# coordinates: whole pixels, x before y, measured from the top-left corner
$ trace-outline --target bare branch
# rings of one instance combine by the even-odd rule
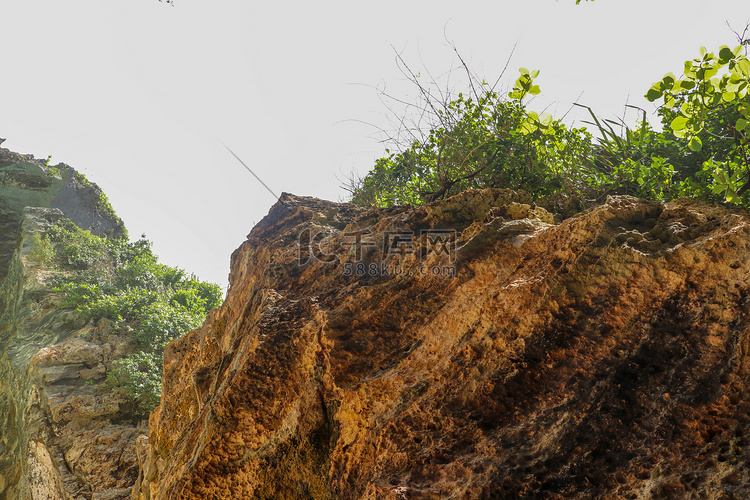
[[[731,26],[727,19],[726,23],[729,29],[734,33],[737,38],[739,44],[744,45],[745,55],[747,55],[747,47],[750,43],[750,39],[748,39],[747,35],[750,28],[750,22],[746,24],[746,25],[741,35],[735,30]]]
[[[498,76],[495,82],[490,89],[489,89],[491,93],[494,93],[496,87],[504,75],[507,70],[518,44],[518,40],[516,40],[512,49],[501,72]]]

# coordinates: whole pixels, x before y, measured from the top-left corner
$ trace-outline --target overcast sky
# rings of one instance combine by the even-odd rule
[[[0,0],[0,137],[8,138],[3,147],[72,165],[102,187],[134,238],[145,232],[163,262],[194,272],[201,278],[226,286],[230,255],[276,200],[225,149],[222,142],[234,150],[277,195],[284,191],[338,201],[346,196],[338,181],[351,171],[366,172],[385,147],[375,136],[375,127],[388,127],[388,111],[379,98],[378,89],[408,100],[416,96],[395,62],[394,49],[420,74],[444,75],[459,64],[449,42],[454,44],[474,71],[489,81],[497,78],[517,45],[501,87],[511,86],[520,65],[539,70],[542,94],[530,107],[563,116],[575,100],[591,106],[604,118],[622,114],[626,102],[654,110],[641,95],[667,71],[680,72],[684,60],[696,56],[699,46],[735,45],[736,39],[725,22],[741,32],[750,18],[747,0],[600,0],[575,6],[574,0],[416,1],[255,2],[246,0],[176,0],[173,6],[153,0]],[[457,92],[465,82],[455,70],[450,81]],[[583,114],[573,111],[565,121],[585,119]]]

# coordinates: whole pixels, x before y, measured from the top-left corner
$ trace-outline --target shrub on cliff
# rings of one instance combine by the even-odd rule
[[[652,101],[663,99],[659,112],[664,128],[664,132],[655,131],[646,119],[645,111],[635,128],[612,120],[600,120],[590,108],[591,124],[600,135],[596,142],[586,128],[571,128],[547,114],[539,114],[528,109],[524,99],[541,91],[534,81],[539,72],[522,68],[511,92],[506,96],[495,93],[494,87],[477,78],[464,66],[470,79],[470,92],[452,97],[434,85],[429,88],[405,65],[405,73],[418,88],[423,101],[415,105],[419,110],[418,119],[409,127],[404,116],[397,119],[402,134],[390,138],[396,150],[377,160],[374,167],[364,178],[352,181],[348,187],[353,203],[365,206],[418,205],[453,195],[468,188],[506,187],[528,191],[534,198],[546,198],[556,201],[566,198],[602,199],[606,194],[629,194],[650,199],[667,200],[683,196],[726,201],[750,207],[750,102],[747,95],[750,82],[750,63],[743,53],[743,44],[733,49],[723,45],[716,55],[701,47],[699,58],[685,62],[683,76],[679,79],[670,73],[652,87],[645,96]]]
[[[150,242],[143,238],[134,242],[117,239],[100,238],[78,228],[71,223],[56,226],[50,232],[51,239],[58,249],[60,272],[55,276],[56,290],[63,295],[62,306],[77,310],[84,321],[101,322],[111,325],[112,330],[130,336],[137,347],[134,353],[115,361],[107,373],[108,384],[114,389],[121,390],[130,400],[130,411],[134,417],[145,417],[158,404],[161,390],[162,358],[163,349],[168,342],[201,325],[208,311],[219,305],[222,299],[221,287],[187,276],[183,270],[159,263],[152,251]]]
[[[419,204],[450,196],[467,189],[494,186],[502,186],[525,190],[540,196],[563,189],[567,192],[578,192],[585,183],[584,179],[597,173],[586,168],[586,161],[591,149],[591,136],[583,130],[569,128],[545,115],[531,118],[520,98],[509,101],[487,88],[481,95],[470,97],[460,94],[435,113],[436,121],[423,140],[414,140],[407,148],[377,160],[374,168],[354,194],[354,202],[367,205]]]
[[[666,75],[649,89],[646,96],[649,101],[661,100],[660,110],[666,126],[677,139],[682,140],[691,152],[698,153],[704,152],[704,141],[707,145],[700,171],[696,171],[693,177],[694,182],[685,187],[688,191],[694,191],[703,196],[720,195],[730,202],[750,205],[750,110],[750,101],[748,91],[750,84],[750,61],[747,57],[745,47],[750,41],[741,39],[741,44],[732,49],[728,46],[720,47],[718,53],[709,52],[704,46],[699,49],[699,57],[685,62],[682,76],[678,79],[672,72]]]
[[[423,89],[422,95],[427,96],[420,119],[428,123],[427,130],[408,129],[412,140],[405,145],[399,137],[394,140],[397,151],[377,160],[373,169],[359,182],[351,186],[352,202],[365,206],[418,205],[453,195],[470,188],[505,187],[529,192],[535,199],[544,198],[559,202],[567,198],[601,198],[608,193],[627,194],[656,199],[667,199],[675,194],[673,183],[674,170],[668,159],[650,153],[654,146],[664,141],[663,137],[652,130],[644,118],[638,128],[626,131],[623,137],[615,133],[608,121],[601,121],[592,113],[592,118],[603,137],[597,143],[586,129],[570,127],[546,113],[539,114],[527,108],[525,98],[541,93],[534,80],[540,72],[521,68],[520,75],[507,97],[497,93],[484,80],[473,79],[471,96],[433,98],[434,92]],[[421,88],[422,83],[413,75],[412,81]]]
[[[32,248],[29,254],[29,258],[33,261],[37,263],[37,265],[44,265],[51,261],[54,257],[54,249],[52,244],[47,236],[35,232],[32,237]]]
[[[428,122],[425,132],[409,127],[406,145],[399,137],[395,140],[397,152],[386,150],[387,156],[377,160],[373,169],[360,183],[352,188],[352,202],[365,206],[418,205],[453,195],[466,189],[500,186],[527,190],[537,197],[561,191],[573,195],[591,184],[597,185],[599,174],[588,162],[593,147],[590,134],[583,129],[570,128],[546,114],[539,115],[526,109],[523,98],[539,93],[539,87],[533,83],[538,73],[523,68],[509,99],[495,92],[493,87],[482,81],[475,81],[470,95],[459,94],[456,98],[433,98],[434,93],[424,90],[418,76],[410,73],[413,82],[423,90],[425,112],[420,118]]]

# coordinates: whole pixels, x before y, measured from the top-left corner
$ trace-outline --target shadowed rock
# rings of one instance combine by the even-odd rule
[[[748,298],[750,290],[750,219],[746,213],[685,199],[666,204],[613,196],[604,204],[555,225],[550,214],[529,204],[528,198],[506,190],[472,191],[420,208],[364,209],[285,194],[232,257],[231,288],[222,307],[211,312],[203,327],[171,343],[166,351],[162,403],[151,416],[149,438],[139,441],[140,476],[133,499],[275,498],[293,499],[744,498],[750,493],[748,471]]]

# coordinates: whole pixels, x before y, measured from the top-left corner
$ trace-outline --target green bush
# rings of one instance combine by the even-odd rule
[[[60,252],[65,263],[74,269],[83,270],[89,268],[104,258],[106,249],[106,240],[98,237],[87,231],[82,230],[72,223],[68,222],[63,225],[54,226],[49,233],[52,240],[61,244],[62,248]]]
[[[101,285],[89,283],[66,282],[58,278],[55,290],[62,293],[64,298],[60,306],[70,308],[78,308],[80,305],[85,307],[89,304],[94,303],[101,299],[104,294]]]
[[[546,198],[554,201],[566,198],[601,200],[608,194],[627,194],[664,201],[685,196],[750,206],[750,61],[743,53],[743,45],[732,49],[723,45],[716,55],[701,47],[699,57],[685,62],[683,75],[679,78],[670,73],[654,84],[645,96],[652,101],[663,100],[658,112],[664,126],[664,132],[654,131],[642,111],[642,117],[634,129],[614,120],[600,120],[589,107],[591,123],[600,136],[597,140],[584,128],[571,128],[547,114],[539,114],[528,109],[524,99],[541,91],[534,81],[540,72],[523,69],[507,97],[498,94],[484,81],[478,81],[465,66],[471,80],[471,98],[460,94],[453,99],[440,89],[425,88],[416,75],[407,69],[425,102],[413,105],[419,110],[414,127],[407,127],[405,117],[397,117],[397,123],[403,124],[413,139],[405,143],[397,138],[393,141],[396,150],[375,161],[373,169],[361,180],[351,180],[349,188],[353,203],[365,206],[418,205],[450,196],[468,188],[505,187],[529,192],[535,199]]]
[[[143,347],[150,346],[156,351],[161,351],[169,341],[181,336],[189,331],[199,327],[206,315],[202,306],[191,309],[159,301],[150,305],[142,311],[142,316],[135,329],[135,338]]]
[[[699,171],[696,164],[691,168],[695,176],[683,185],[685,192],[705,196],[710,194],[721,196],[727,201],[750,207],[750,61],[745,53],[747,41],[743,41],[733,49],[726,45],[719,48],[716,54],[701,46],[698,58],[685,61],[683,73],[679,78],[672,73],[668,73],[648,90],[646,96],[649,101],[661,101],[660,111],[666,128],[702,161]]]
[[[79,305],[77,309],[82,313],[85,319],[90,319],[96,321],[104,318],[119,322],[124,321],[135,321],[140,319],[145,312],[147,307],[159,300],[159,295],[155,292],[147,289],[137,288],[128,288],[124,290],[119,290],[113,294],[103,294],[98,298],[89,302],[85,302]]]
[[[121,390],[131,399],[132,413],[136,418],[147,418],[149,414],[159,403],[161,395],[161,383],[162,357],[160,353],[149,351],[141,351],[124,358],[115,361],[111,367],[107,377],[107,385],[112,389]]]
[[[44,265],[53,260],[55,254],[53,246],[47,235],[41,235],[38,233],[34,233],[31,238],[31,244],[32,246],[28,256],[31,260],[39,265]]]
[[[429,129],[421,134],[421,138],[406,145],[395,144],[399,152],[386,151],[387,155],[377,160],[373,169],[352,191],[352,202],[366,206],[418,205],[453,195],[470,188],[503,187],[526,191],[536,198],[561,194],[568,196],[582,196],[601,189],[608,181],[607,174],[591,160],[596,150],[591,134],[582,128],[571,128],[549,115],[527,110],[524,99],[541,91],[534,81],[539,72],[521,68],[521,73],[507,99],[495,92],[486,83],[476,84],[473,98],[458,94],[457,98],[438,102],[429,101],[425,107],[429,109]],[[425,90],[422,95],[433,95]]]
[[[133,415],[140,417],[147,416],[159,402],[161,383],[163,349],[168,342],[200,326],[208,312],[220,304],[223,296],[221,288],[216,285],[188,278],[183,270],[160,264],[152,251],[150,242],[144,238],[134,242],[117,239],[100,238],[67,223],[50,230],[51,237],[62,257],[62,270],[53,278],[55,290],[63,295],[62,306],[77,310],[85,321],[106,320],[118,332],[130,332],[138,350],[125,358],[115,361],[107,375],[107,383],[114,389],[122,390],[130,399]]]

